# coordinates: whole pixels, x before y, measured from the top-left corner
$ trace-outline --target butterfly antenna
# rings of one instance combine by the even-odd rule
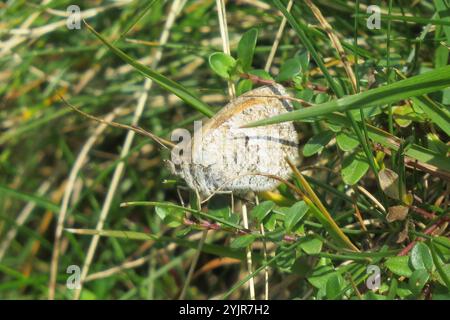
[[[59,94],[60,99],[68,106],[73,110],[78,113],[85,117],[90,119],[110,126],[133,131],[141,135],[148,137],[157,143],[164,148],[168,149],[172,149],[176,145],[173,143],[165,139],[161,138],[156,135],[137,126],[121,124],[116,122],[109,121],[96,117],[81,110],[67,101]]]

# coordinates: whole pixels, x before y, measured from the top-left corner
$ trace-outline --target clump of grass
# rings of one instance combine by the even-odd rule
[[[449,193],[450,69],[449,65],[450,21],[444,14],[445,1],[419,2],[409,7],[399,7],[392,0],[381,3],[381,29],[368,29],[366,7],[358,1],[342,3],[280,1],[235,3],[220,1],[178,2],[153,1],[149,3],[127,2],[82,9],[82,29],[69,30],[60,15],[66,3],[37,7],[21,3],[3,5],[0,56],[1,131],[0,140],[0,298],[165,299],[188,298],[351,299],[450,299]],[[168,137],[173,129],[180,127],[191,129],[193,121],[204,116],[210,117],[231,98],[259,85],[276,82],[288,87],[296,111],[247,126],[294,121],[300,132],[302,161],[289,181],[282,180],[279,189],[234,200],[242,206],[234,206],[229,196],[216,195],[203,204],[192,191],[176,191],[183,182],[173,180],[161,161],[168,154],[146,138],[92,122],[71,112],[58,97],[63,96],[87,113],[147,130],[160,137]],[[82,290],[69,289],[75,279],[65,271],[81,272]],[[245,223],[239,211],[248,212]],[[342,16],[353,16],[353,24]]]

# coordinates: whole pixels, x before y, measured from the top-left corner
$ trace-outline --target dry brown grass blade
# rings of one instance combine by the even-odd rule
[[[295,176],[299,179],[299,181],[302,185],[309,197],[304,196],[304,199],[312,202],[320,211],[327,220],[330,225],[334,231],[346,245],[354,251],[358,252],[360,251],[343,232],[325,207],[315,193],[306,180],[293,163],[288,159],[286,160],[293,171]]]
[[[226,257],[219,257],[221,258],[216,258],[209,261],[196,271],[193,277],[194,278],[195,278],[203,274],[223,266],[229,265],[240,264],[242,261],[239,259],[232,258]]]

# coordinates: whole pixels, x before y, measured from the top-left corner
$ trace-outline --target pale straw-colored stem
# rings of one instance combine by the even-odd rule
[[[269,72],[271,66],[276,53],[278,47],[285,28],[287,21],[286,17],[283,16],[281,23],[278,30],[268,58],[264,69],[267,72]],[[291,9],[293,4],[293,0],[290,0],[286,9],[289,13]]]
[[[224,0],[216,0],[216,3],[218,14],[221,38],[222,38],[223,50],[224,53],[230,55],[231,51],[230,50],[229,38],[227,25],[226,12]],[[232,81],[228,81],[228,88],[229,96],[232,100],[236,97],[236,92],[234,84]]]
[[[58,217],[54,243],[50,270],[49,293],[49,299],[52,300],[55,298],[55,293],[56,281],[58,270],[58,264],[61,247],[61,240],[70,199],[72,195],[79,172],[87,160],[89,152],[103,131],[107,128],[107,124],[100,124],[86,142],[83,146],[77,157],[69,175],[68,181],[66,185]],[[110,121],[116,116],[118,110],[115,110],[105,118]]]
[[[250,246],[246,248],[246,252],[247,264],[248,273],[251,274],[253,273],[252,261],[251,244]],[[254,278],[252,277],[248,281],[250,293],[250,298],[251,300],[255,300],[255,287]],[[242,209],[243,223],[245,228],[247,229],[249,228],[247,212],[247,208],[245,204],[242,204]]]
[[[267,264],[264,269],[264,289],[265,287],[264,294],[264,298],[265,300],[269,300],[269,268]],[[260,226],[260,230],[261,234],[263,237],[263,253],[264,263],[267,263],[267,256],[268,258],[267,251],[267,245],[265,237],[265,232],[263,223],[261,223]],[[255,204],[259,206],[259,200],[258,196],[255,196]]]

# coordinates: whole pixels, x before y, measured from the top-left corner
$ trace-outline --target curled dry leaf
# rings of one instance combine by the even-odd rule
[[[398,200],[399,198],[399,179],[398,174],[391,170],[387,168],[380,170],[379,175],[378,175],[381,187],[384,193],[389,197]]]
[[[388,213],[386,217],[386,218],[388,222],[401,221],[405,220],[408,214],[409,208],[405,206],[399,205],[395,206],[393,206],[388,208]]]
[[[398,237],[396,243],[401,243],[405,241],[408,237],[409,228],[409,224],[410,223],[406,222],[404,228],[398,235]]]

